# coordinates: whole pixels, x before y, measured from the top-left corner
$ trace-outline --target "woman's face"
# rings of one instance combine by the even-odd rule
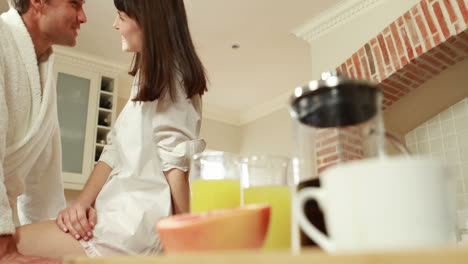
[[[119,11],[113,24],[113,27],[120,32],[121,36],[122,44],[122,50],[128,52],[141,52],[142,50],[143,37],[142,32],[138,24],[135,20],[131,18],[124,12]]]

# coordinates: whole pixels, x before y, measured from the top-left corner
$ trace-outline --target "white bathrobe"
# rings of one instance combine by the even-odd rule
[[[0,18],[0,234],[11,234],[15,232],[15,220],[19,220],[21,225],[55,218],[58,212],[65,207],[64,191],[61,175],[61,146],[57,112],[56,93],[53,76],[53,55],[38,64],[32,40],[17,10],[11,9],[6,13],[2,14]]]

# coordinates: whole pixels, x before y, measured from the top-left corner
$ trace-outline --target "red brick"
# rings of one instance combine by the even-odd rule
[[[329,147],[322,150],[318,152],[317,151],[317,156],[319,157],[324,156],[328,154],[335,153],[337,151],[337,147],[335,146],[331,147]]]
[[[362,159],[362,157],[351,155],[349,155],[348,158],[348,160],[358,160]]]
[[[366,58],[367,58],[370,71],[370,75],[374,75],[376,72],[374,60],[372,50],[371,52],[371,47],[367,42],[364,47],[366,54]]]
[[[343,149],[347,151],[351,152],[358,155],[362,155],[362,150],[359,149],[348,145],[346,144],[342,144]]]
[[[450,37],[450,32],[447,25],[446,20],[444,16],[439,2],[437,2],[433,4],[433,9],[435,13],[437,20],[441,28],[443,34],[445,38],[446,39]]]
[[[445,54],[453,58],[456,57],[457,57],[457,53],[450,47],[447,44],[443,43],[441,44],[437,47],[437,48],[443,52]]]
[[[438,61],[434,59],[428,55],[426,54],[424,54],[419,57],[426,61],[429,65],[437,68],[438,69],[442,69],[443,67],[443,65]]]
[[[380,85],[384,91],[387,91],[389,93],[394,94],[396,95],[400,93],[399,90],[398,90],[387,85],[383,83],[380,84]]]
[[[464,1],[462,0],[457,0],[457,3],[459,7],[463,17],[465,24],[468,25],[468,9]]]
[[[384,83],[388,85],[405,93],[407,93],[411,91],[406,87],[399,83],[394,81],[394,79],[393,81],[394,75],[391,75],[393,76],[389,78],[382,83]]]
[[[407,72],[403,75],[407,78],[417,83],[421,84],[425,81],[423,79],[416,77],[417,76],[411,73],[412,72]]]
[[[362,71],[361,72],[361,67],[357,53],[356,53],[352,55],[352,61],[356,70],[357,78],[360,79],[358,78],[363,78]]]
[[[321,146],[325,146],[330,144],[332,143],[336,143],[338,140],[338,136],[334,136],[334,137],[329,138],[321,142]]]
[[[349,77],[354,78],[356,78],[354,70],[354,67],[350,58],[346,61],[346,65],[348,69]]]
[[[406,57],[401,57],[400,59],[402,63],[402,65],[407,65],[408,63],[408,61]]]
[[[329,164],[325,166],[319,167],[318,172],[319,174],[325,170],[326,169],[336,165],[338,163],[331,163],[333,164]]]
[[[465,43],[461,40],[460,40],[458,36],[454,36],[447,41],[449,44],[451,46],[459,51],[463,52],[464,53],[468,54],[468,44],[463,44]]]
[[[337,161],[339,159],[338,155],[335,155],[328,157],[323,160],[325,164],[326,163],[333,161]]]
[[[420,63],[416,64],[423,69],[433,74],[433,75],[437,75],[439,74],[441,70],[437,68],[433,67],[432,67],[428,64],[424,62],[423,61],[421,58]]]
[[[416,15],[419,14],[419,12],[418,5],[415,5],[412,9],[411,7],[411,12],[414,17]]]
[[[361,57],[360,57],[362,68],[362,70],[366,80],[370,80],[371,78],[369,69],[366,56],[365,55]]]
[[[436,33],[437,32],[437,28],[436,27],[433,19],[429,11],[429,9],[427,4],[425,1],[421,1],[421,7],[423,11],[424,17],[427,22],[427,23],[432,34]]]
[[[378,40],[379,46],[382,53],[385,65],[389,65],[390,63],[390,61],[386,45],[382,34],[379,34],[377,38]]]
[[[433,47],[432,46],[430,40],[430,36],[427,31],[426,29],[426,25],[425,25],[421,16],[417,16],[415,17],[416,23],[420,31],[423,38],[425,47],[425,51],[426,51]]]
[[[420,44],[420,40],[418,34],[417,29],[415,25],[414,21],[409,12],[406,12],[404,15],[405,20],[408,30],[413,46],[418,46],[416,45]]]
[[[395,72],[395,73],[392,77],[394,81],[397,81],[407,86],[409,86],[411,83],[411,81],[405,78],[400,75],[399,76],[399,72]]]
[[[462,38],[467,44],[468,42],[468,33],[466,32],[461,32],[458,36]]]
[[[395,67],[395,70],[397,70],[401,68],[400,62],[391,36],[389,33],[389,35],[385,37],[386,44],[389,50],[390,56]]]
[[[440,37],[439,33],[435,33],[437,34],[434,34],[433,38],[434,42],[434,45],[437,46],[442,42]]]
[[[341,71],[347,75],[349,75],[347,69],[346,65],[344,62],[341,66]]]
[[[319,140],[332,135],[336,134],[336,129],[332,128],[326,128],[324,129],[318,130],[317,133],[317,139]]]
[[[455,61],[454,61],[443,54],[437,51],[432,53],[434,54],[433,55],[438,59],[449,65],[454,65],[455,63]]]
[[[396,97],[387,93],[384,91],[383,94],[384,94],[384,98],[387,98],[385,99],[393,101],[395,102],[399,100],[400,99]]]
[[[457,19],[457,17],[453,7],[450,0],[445,0],[443,1],[449,15],[450,19],[450,20],[453,24]]]
[[[434,75],[438,75],[440,72],[440,70],[434,68],[424,62],[423,61],[420,57],[414,64],[421,68],[429,72]]]
[[[406,68],[411,72],[417,76],[422,79],[426,79],[432,77],[433,77],[433,73],[432,75],[431,72],[426,71],[420,67],[416,67],[416,63],[412,63],[414,64],[410,64],[405,67]]]
[[[414,57],[413,47],[412,46],[408,37],[405,27],[403,26],[404,27],[400,27],[400,31],[402,35],[408,56],[409,61],[411,61]]]
[[[362,145],[362,139],[360,138],[349,138],[347,141],[347,142],[355,145],[360,145],[358,146]]]
[[[390,25],[392,35],[394,40],[395,40],[395,44],[398,54],[400,58],[406,56],[406,54],[403,47],[403,44],[399,35],[396,24],[395,22]]]
[[[383,81],[386,77],[386,76],[384,68],[384,65],[381,52],[379,47],[380,46],[377,45],[373,46],[373,52],[377,61],[376,66],[377,66],[381,81],[382,79]]]
[[[415,47],[415,49],[417,56],[419,56],[423,53],[423,49],[421,45],[419,45]]]

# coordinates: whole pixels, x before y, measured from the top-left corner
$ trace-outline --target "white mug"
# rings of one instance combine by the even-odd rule
[[[295,206],[301,227],[305,233],[325,250],[329,252],[372,251],[400,250],[440,246],[455,243],[454,237],[456,204],[455,199],[455,181],[445,166],[435,161],[427,159],[416,159],[407,157],[391,158],[386,158],[362,160],[341,164],[327,170],[320,176],[322,188],[304,188],[298,194],[298,206]],[[317,200],[324,212],[328,237],[322,233],[308,221],[303,211],[305,203],[311,199]]]

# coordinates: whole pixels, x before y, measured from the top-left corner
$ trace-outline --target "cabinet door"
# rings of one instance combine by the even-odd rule
[[[62,149],[62,167],[64,183],[67,189],[81,189],[92,171],[93,165],[93,159],[96,121],[99,74],[88,71],[82,70],[57,63],[55,67],[56,73],[57,94],[58,106],[58,115],[61,133]]]

